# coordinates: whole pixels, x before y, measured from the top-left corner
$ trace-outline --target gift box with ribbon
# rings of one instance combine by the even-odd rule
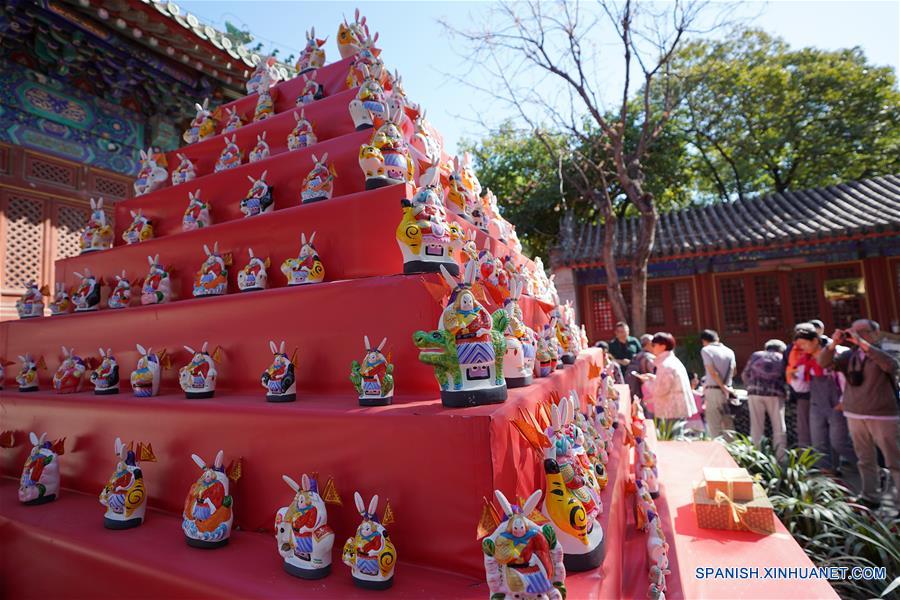
[[[704,467],[703,471],[708,498],[714,498],[717,491],[723,492],[731,499],[737,501],[748,501],[753,500],[754,496],[753,484],[754,480],[745,468]]]
[[[753,499],[745,501],[734,500],[721,490],[717,490],[712,497],[707,495],[707,487],[705,483],[694,487],[694,506],[699,528],[741,531],[749,531],[761,534],[767,534],[775,532],[775,518],[773,507],[761,486],[757,484],[752,484]]]

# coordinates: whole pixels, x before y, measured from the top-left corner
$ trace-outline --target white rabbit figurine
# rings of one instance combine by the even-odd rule
[[[104,527],[113,530],[123,530],[140,526],[145,518],[147,495],[143,473],[139,465],[140,451],[146,447],[139,443],[136,451],[123,444],[120,438],[116,438],[114,448],[117,461],[115,469],[100,494],[99,501],[106,509],[104,516]]]
[[[213,464],[209,465],[198,455],[192,453],[192,459],[202,471],[201,475],[191,487],[184,506],[182,528],[187,544],[192,547],[208,549],[221,547],[227,544],[229,540],[233,521],[233,498],[229,494],[230,481],[223,466],[224,453],[221,449],[217,454]]]
[[[268,158],[270,155],[270,147],[266,140],[267,131],[263,131],[261,134],[257,135],[257,144],[250,152],[248,156],[248,162],[253,163]]]
[[[173,171],[171,175],[171,182],[173,186],[181,184],[196,178],[195,168],[191,160],[185,155],[181,153],[177,153],[176,155],[179,159],[179,164]]]
[[[266,399],[270,402],[293,402],[296,398],[296,384],[295,369],[292,359],[285,353],[285,341],[282,341],[278,347],[273,340],[268,343],[273,356],[273,361],[261,377],[261,385],[267,390]]]
[[[237,279],[238,286],[241,292],[255,291],[262,290],[267,288],[267,270],[270,265],[270,261],[268,257],[264,259],[256,256],[252,248],[248,248],[248,253],[250,258],[246,266],[238,272]]]
[[[331,554],[334,541],[334,532],[327,523],[328,518],[325,502],[319,493],[317,480],[303,473],[300,485],[286,474],[281,477],[296,494],[290,504],[279,509],[276,514],[275,523],[276,538],[278,551],[284,560],[283,567],[287,573],[303,579],[320,579],[330,574],[332,558]]]
[[[21,503],[28,505],[37,505],[47,503],[56,499],[60,491],[60,476],[58,456],[62,454],[62,444],[54,444],[47,440],[47,434],[43,432],[39,438],[35,433],[31,431],[29,438],[33,446],[25,463],[19,484],[18,493],[18,498]]]
[[[140,356],[135,369],[131,374],[130,381],[135,397],[150,397],[158,395],[160,386],[161,370],[160,358],[151,348],[145,349],[142,345],[138,344],[136,346]]]
[[[362,519],[354,537],[350,537],[345,543],[342,554],[342,561],[350,567],[354,584],[361,589],[384,590],[392,587],[397,555],[396,550],[385,529],[377,515],[378,495],[373,495],[367,510],[359,492],[355,492],[354,496],[357,509]]]
[[[202,399],[214,397],[217,375],[215,361],[208,351],[208,342],[204,342],[199,352],[188,346],[183,347],[193,356],[190,362],[179,370],[179,383],[187,399]]]
[[[119,393],[119,368],[117,362],[110,349],[99,348],[99,352],[101,359],[101,363],[96,369],[91,372],[90,379],[94,386],[94,395],[110,395]]]
[[[140,149],[140,157],[141,167],[135,180],[134,185],[135,195],[140,196],[159,189],[168,178],[168,174],[165,167],[159,164],[157,158],[151,148],[146,151]],[[164,162],[164,154],[162,158]]]

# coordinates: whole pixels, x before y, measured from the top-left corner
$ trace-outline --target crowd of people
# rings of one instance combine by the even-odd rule
[[[749,357],[739,376],[745,392],[735,388],[736,354],[720,340],[716,331],[704,330],[700,334],[703,375],[690,374],[675,353],[676,339],[666,331],[634,338],[625,322],[615,324],[615,337],[608,342],[597,342],[615,360],[617,381],[628,385],[633,395],[641,399],[646,412],[665,422],[702,418],[708,436],[728,438],[734,428],[733,413],[746,392],[751,438],[758,447],[763,439],[767,417],[771,428],[771,441],[779,460],[783,460],[788,446],[785,402],[795,403],[797,446],[814,448],[820,456],[817,468],[827,475],[841,475],[843,469],[857,468],[862,487],[857,502],[875,509],[879,504],[879,488],[888,483],[881,481],[879,461],[887,468],[894,485],[894,507],[900,506],[900,420],[898,384],[900,361],[882,348],[879,324],[862,318],[845,330],[838,329],[829,337],[824,334],[824,324],[819,319],[797,325],[789,342],[773,339]]]

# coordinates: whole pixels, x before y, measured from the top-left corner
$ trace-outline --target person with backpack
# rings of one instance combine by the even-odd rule
[[[768,416],[772,430],[772,439],[779,462],[784,459],[787,443],[785,416],[785,370],[783,357],[786,347],[785,343],[779,340],[773,339],[766,342],[764,350],[755,352],[749,358],[742,372],[741,378],[748,392],[748,405],[750,416],[750,436],[755,446],[759,449],[765,427],[766,414]]]

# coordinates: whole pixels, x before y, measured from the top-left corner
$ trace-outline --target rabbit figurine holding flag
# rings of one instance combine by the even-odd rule
[[[172,172],[170,178],[173,186],[190,181],[196,178],[196,173],[195,168],[191,160],[185,155],[181,153],[177,153],[176,155],[179,159],[179,163]]]
[[[51,315],[54,316],[71,313],[74,309],[74,305],[71,300],[69,291],[66,289],[65,284],[61,282],[57,282],[55,285],[55,292],[52,300],[48,305]]]
[[[319,160],[315,154],[311,158],[314,163],[314,167],[307,175],[301,187],[301,203],[306,204],[330,199],[333,194],[334,180],[337,176],[333,166],[327,164],[328,154],[326,151]]]
[[[44,286],[39,287],[37,283],[32,280],[24,284],[25,291],[21,297],[15,303],[16,310],[19,318],[24,319],[43,316],[44,304],[44,296],[49,295],[48,289]]]
[[[268,171],[265,169],[257,179],[249,175],[247,177],[251,183],[251,187],[246,196],[240,203],[240,209],[246,218],[274,211],[273,188],[267,184],[266,179]]]
[[[74,354],[74,349],[61,346],[63,359],[53,378],[53,386],[58,394],[80,392],[82,388],[84,376],[87,370],[87,364],[82,358]]]
[[[127,308],[131,302],[131,283],[127,278],[126,271],[122,270],[121,275],[115,275],[116,285],[111,292],[107,301],[108,308],[115,309]]]
[[[140,149],[140,159],[141,167],[133,185],[135,192],[135,196],[140,196],[154,191],[160,188],[168,178],[165,161],[165,155],[155,155],[152,149],[145,151]]]
[[[270,402],[293,402],[296,398],[296,381],[293,360],[285,352],[285,341],[281,342],[280,346],[276,346],[275,341],[269,341],[269,347],[273,354],[273,362],[261,377],[261,384],[267,390],[266,399]]]
[[[209,108],[209,98],[204,99],[203,104],[195,103],[196,114],[189,127],[183,134],[183,139],[188,145],[208,138],[216,134],[216,122]]]
[[[232,505],[233,500],[229,493],[229,479],[223,466],[224,455],[221,449],[217,454],[213,464],[209,465],[198,455],[192,453],[192,458],[203,473],[191,487],[184,505],[182,528],[188,545],[196,548],[211,549],[221,547],[228,543],[231,531],[233,519]]]
[[[226,294],[228,285],[228,267],[231,263],[231,254],[220,254],[217,241],[211,250],[205,243],[203,247],[207,257],[194,277],[193,296],[197,297],[214,296]]]
[[[313,243],[317,232],[313,232],[309,239],[306,238],[305,233],[301,233],[301,248],[297,258],[288,258],[282,263],[281,270],[286,277],[288,286],[303,285],[322,282],[324,278],[324,266]]]
[[[43,432],[39,438],[35,433],[31,431],[29,438],[33,446],[25,463],[18,490],[18,498],[21,503],[28,505],[35,505],[44,504],[55,500],[60,490],[59,455],[63,454],[63,443],[65,438],[52,443],[46,439],[47,434]]]
[[[213,397],[215,392],[217,373],[215,361],[208,351],[208,342],[204,342],[199,352],[188,346],[184,346],[185,350],[192,354],[191,362],[180,369],[179,376],[179,383],[187,399],[203,399]]]
[[[225,145],[214,167],[214,172],[218,172],[234,168],[240,166],[243,158],[242,153],[236,142],[236,134],[233,134],[230,139],[226,136],[223,137]]]
[[[83,274],[76,272],[72,273],[81,279],[79,285],[73,290],[72,297],[72,301],[75,307],[75,312],[85,312],[98,310],[100,306],[102,280],[98,280],[96,276],[91,273],[90,269],[85,268]]]
[[[143,215],[142,210],[138,209],[137,211],[130,211],[132,221],[128,228],[122,234],[122,239],[128,245],[143,242],[153,238],[154,229],[149,218]]]
[[[350,379],[356,389],[361,406],[381,406],[391,404],[394,390],[393,366],[382,352],[388,338],[383,339],[377,348],[373,348],[368,337],[364,335],[364,342],[366,353],[362,364],[356,361],[352,361]]]
[[[263,131],[262,133],[257,135],[257,144],[250,152],[248,156],[248,162],[253,163],[268,158],[270,155],[270,148],[266,138],[267,132]]]
[[[140,526],[145,518],[147,495],[142,469],[138,463],[143,460],[156,461],[149,446],[139,443],[136,450],[124,445],[120,438],[116,438],[114,447],[117,460],[116,468],[101,492],[99,499],[101,505],[105,506],[104,527],[108,529],[117,530],[129,529]]]
[[[275,520],[276,541],[279,553],[284,560],[283,567],[287,573],[303,579],[320,579],[330,574],[332,558],[331,554],[335,536],[333,531],[327,522],[328,518],[325,502],[319,492],[316,478],[303,474],[300,485],[288,475],[282,475],[283,479],[296,495],[289,505],[278,509]]]
[[[182,219],[182,227],[183,231],[190,231],[210,226],[211,222],[209,211],[210,207],[208,203],[200,199],[200,188],[193,192],[188,192],[189,202]]]
[[[315,29],[311,28],[306,34],[306,38],[307,42],[298,59],[295,66],[298,75],[320,68],[324,65],[326,56],[323,47],[328,38],[318,40],[315,36]]]
[[[140,355],[135,370],[131,373],[130,380],[134,395],[137,397],[150,397],[158,395],[160,386],[161,370],[160,357],[152,351],[152,348],[146,349],[141,345],[137,343],[136,348]]]
[[[38,367],[43,368],[43,357],[39,360],[34,358],[31,354],[27,353],[18,357],[21,363],[21,368],[19,373],[15,378],[18,385],[18,392],[37,392],[39,389],[39,384]]]
[[[376,512],[378,504],[378,494],[373,496],[367,509],[359,493],[355,492],[354,496],[357,509],[362,519],[354,537],[349,538],[345,543],[342,554],[342,561],[350,567],[354,584],[358,587],[366,589],[379,590],[389,589],[392,585],[397,556],[396,550]]]
[[[110,349],[99,348],[99,352],[101,359],[100,365],[92,372],[89,379],[94,386],[94,395],[110,395],[119,393],[119,368],[117,362]]]

